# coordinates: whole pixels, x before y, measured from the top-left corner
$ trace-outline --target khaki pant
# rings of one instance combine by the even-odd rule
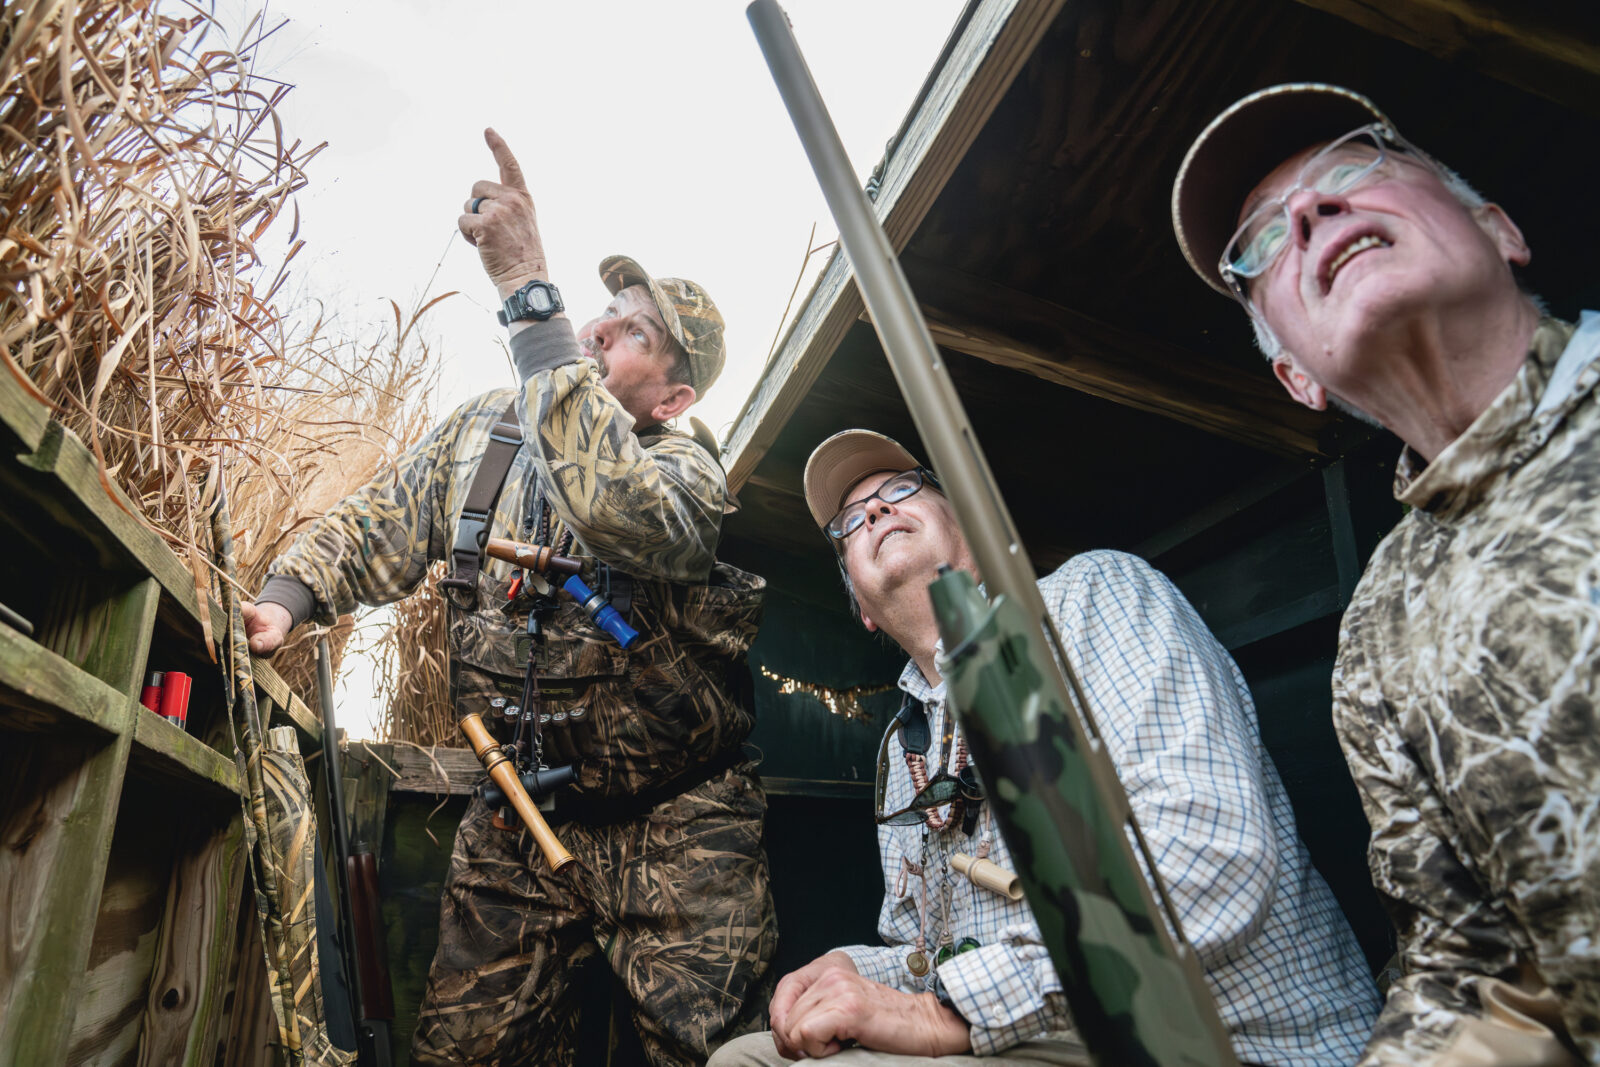
[[[966,1054],[937,1057],[927,1057],[878,1052],[860,1048],[848,1049],[821,1061],[831,1067],[950,1067],[999,1063],[1021,1067],[1088,1067],[1090,1062],[1083,1046],[1068,1038],[1056,1039],[1041,1038],[1025,1042],[991,1056],[980,1057]],[[794,1061],[787,1060],[778,1054],[770,1032],[762,1032],[744,1036],[723,1046],[712,1058],[706,1067],[793,1067]]]
[[[700,1064],[720,1042],[762,1026],[777,933],[761,839],[766,797],[746,768],[736,768],[654,808],[643,817],[602,827],[567,823],[555,831],[579,863],[553,876],[527,834],[497,830],[482,800],[473,799],[459,828],[441,905],[440,938],[419,1016],[411,1063],[566,1067],[580,1060],[574,1044],[578,1021],[572,966],[600,954],[627,989],[642,1045],[656,1067]],[[603,1051],[585,1050],[581,1062],[597,1062]]]

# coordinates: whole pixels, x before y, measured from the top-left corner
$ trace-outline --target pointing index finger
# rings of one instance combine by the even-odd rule
[[[494,129],[490,128],[485,130],[485,139],[498,165],[501,184],[505,185],[525,193],[527,189],[521,168],[507,143]]]

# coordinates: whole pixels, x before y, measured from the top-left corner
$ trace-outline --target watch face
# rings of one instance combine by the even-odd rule
[[[527,291],[525,299],[530,309],[537,313],[542,314],[548,313],[554,305],[549,291],[543,287],[533,287]]]

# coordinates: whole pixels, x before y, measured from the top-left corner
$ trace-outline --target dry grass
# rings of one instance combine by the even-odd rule
[[[449,700],[446,648],[447,604],[436,583],[447,573],[447,565],[442,561],[433,566],[422,589],[392,607],[392,621],[373,645],[376,692],[386,707],[379,731],[381,739],[427,746],[461,746],[464,742],[458,730],[454,710]]]
[[[371,477],[426,429],[429,356],[415,329],[427,305],[407,317],[396,306],[393,330],[360,344],[341,339],[320,316],[278,306],[303,240],[293,200],[318,149],[287,137],[275,110],[289,87],[252,75],[249,56],[267,32],[255,21],[231,43],[208,15],[191,6],[177,19],[145,2],[68,3],[8,0],[0,22],[0,301],[0,376],[11,376],[94,449],[105,485],[121,489],[139,515],[189,561],[203,603],[214,580],[201,490],[208,470],[217,466],[230,492],[241,584],[253,592],[270,562],[309,520]],[[291,650],[279,663],[301,693],[313,692],[308,658]]]

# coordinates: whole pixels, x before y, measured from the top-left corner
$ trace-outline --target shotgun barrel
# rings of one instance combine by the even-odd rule
[[[1105,748],[1095,734],[1092,715],[1037,588],[1032,564],[899,262],[861,186],[781,7],[775,0],[754,0],[746,14],[839,229],[841,242],[875,331],[987,587],[987,598],[964,570],[946,574],[930,587],[945,647],[956,671],[944,671],[951,696],[994,804],[995,818],[1014,856],[1030,858],[1017,873],[1062,982],[1063,994],[1090,1054],[1100,1064],[1144,1063],[1164,1067],[1236,1067],[1237,1061],[1194,952],[1182,938],[1178,917],[1160,884]],[[1138,840],[1161,903],[1141,876],[1124,828]],[[1070,768],[1058,753],[1071,752]]]

